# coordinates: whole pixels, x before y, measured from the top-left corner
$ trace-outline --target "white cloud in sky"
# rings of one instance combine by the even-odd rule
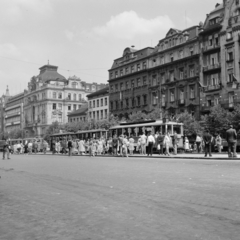
[[[65,35],[69,41],[72,41],[75,35],[72,31],[68,30],[66,30],[64,31]]]
[[[18,24],[19,20],[23,19],[26,14],[35,14],[35,18],[37,18],[40,16],[45,16],[53,12],[53,9],[50,0],[1,0],[0,15],[0,19],[6,24]]]
[[[169,30],[169,28],[174,27],[172,20],[166,15],[162,16],[158,16],[152,19],[146,19],[141,17],[134,11],[126,11],[115,16],[112,16],[110,20],[106,24],[102,26],[96,27],[93,29],[93,33],[99,36],[104,37],[112,37],[130,40],[131,39],[138,35],[148,34],[152,34],[156,32],[165,31]]]
[[[19,50],[14,44],[10,43],[3,43],[5,44],[0,44],[0,55],[4,57],[11,57],[15,56],[14,57],[22,55],[21,54],[21,52]]]

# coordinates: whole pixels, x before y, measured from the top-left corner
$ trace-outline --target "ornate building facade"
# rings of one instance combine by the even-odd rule
[[[130,113],[138,110],[148,112],[152,111],[156,107],[169,112],[172,116],[186,110],[199,117],[199,65],[199,42],[198,38],[199,26],[195,26],[182,31],[174,29],[170,29],[165,38],[159,41],[158,45],[154,48],[147,48],[137,51],[130,48],[125,49],[122,58],[114,60],[114,64],[109,71],[110,99],[110,110],[113,114],[126,117]]]
[[[202,90],[201,95],[201,110],[202,114],[208,113],[211,107],[220,104],[226,109],[233,110],[235,105],[240,102],[240,92],[239,88],[240,70],[239,64],[240,58],[240,4],[239,0],[230,0],[226,1],[224,0],[222,4],[217,4],[214,10],[208,14],[200,34],[200,40],[202,48],[201,59],[202,68],[201,75]]]
[[[32,78],[28,85],[28,90],[25,91],[24,96],[24,127],[27,136],[43,136],[47,127],[56,121],[63,123],[67,123],[68,119],[68,114],[73,111],[80,109],[83,105],[87,103],[86,99],[86,95],[97,90],[98,89],[105,86],[104,84],[95,84],[97,83],[88,84],[75,76],[68,79],[61,75],[57,72],[58,66],[48,65],[41,66],[39,75]]]

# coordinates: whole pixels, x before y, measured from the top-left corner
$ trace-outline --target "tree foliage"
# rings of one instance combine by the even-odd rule
[[[50,136],[53,134],[59,133],[60,131],[61,130],[62,130],[64,126],[62,125],[57,121],[55,122],[53,122],[46,130],[44,137],[44,139],[48,141],[50,140]]]
[[[24,131],[21,129],[15,129],[11,131],[6,133],[5,131],[4,136],[4,138],[16,139],[20,139],[25,137]]]

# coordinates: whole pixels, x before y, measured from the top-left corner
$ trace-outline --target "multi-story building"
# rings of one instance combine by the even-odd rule
[[[182,31],[174,29],[170,29],[165,38],[159,41],[158,45],[154,48],[147,48],[137,51],[128,47],[124,50],[123,57],[115,60],[113,66],[109,71],[110,99],[110,111],[115,115],[127,117],[128,114],[137,110],[149,112],[155,108],[159,108],[169,112],[172,115],[187,110],[199,118],[199,93],[198,89],[199,75],[199,39],[198,41],[199,26],[194,26]]]
[[[0,97],[0,139],[6,138],[5,137],[5,117],[4,119],[5,107],[6,103],[10,97],[8,86],[7,85],[6,93],[1,96],[3,97]]]
[[[83,106],[79,109],[75,111],[73,111],[69,113],[68,114],[68,122],[86,122],[88,118],[88,106],[87,104]]]
[[[10,97],[9,97],[6,103],[5,108],[4,116],[5,120],[4,127],[5,127],[5,131],[9,133],[10,132],[14,130],[23,130],[23,121],[24,117],[23,112],[24,92],[21,93]]]
[[[91,120],[98,120],[107,119],[109,115],[109,87],[107,87],[95,92],[88,95],[87,94],[88,102],[88,119]]]
[[[127,48],[123,51],[123,55],[121,58],[115,59],[113,64],[109,72],[109,94],[110,110],[114,115],[118,115],[120,118],[123,117],[127,118],[129,114],[133,112],[134,110],[149,111],[149,107],[148,104],[150,100],[148,92],[149,82],[148,76],[149,60],[149,55],[153,52],[153,48],[148,47],[140,50],[137,50],[133,48]]]
[[[40,68],[40,74],[37,76],[32,77],[32,78],[28,85],[28,90],[25,91],[24,102],[24,110],[25,130],[28,135],[39,136],[43,136],[46,128],[54,122],[57,121],[61,123],[67,123],[68,119],[68,113],[80,109],[83,105],[87,103],[86,99],[86,95],[92,92],[96,91],[96,89],[105,86],[98,84],[89,84],[82,82],[80,78],[75,77],[71,77],[67,79],[56,71],[59,67],[47,64]]]
[[[222,4],[217,4],[214,10],[208,14],[200,34],[201,38],[200,40],[202,48],[201,61],[203,66],[201,76],[202,90],[201,97],[202,113],[204,114],[209,112],[212,106],[220,104],[227,109],[232,110],[235,104],[240,102],[240,92],[239,88],[240,70],[239,64],[240,54],[239,34],[240,30],[240,0],[232,0],[226,1],[224,0]]]

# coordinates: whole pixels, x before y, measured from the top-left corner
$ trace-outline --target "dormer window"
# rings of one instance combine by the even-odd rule
[[[77,83],[75,82],[72,83],[72,88],[77,88]]]

